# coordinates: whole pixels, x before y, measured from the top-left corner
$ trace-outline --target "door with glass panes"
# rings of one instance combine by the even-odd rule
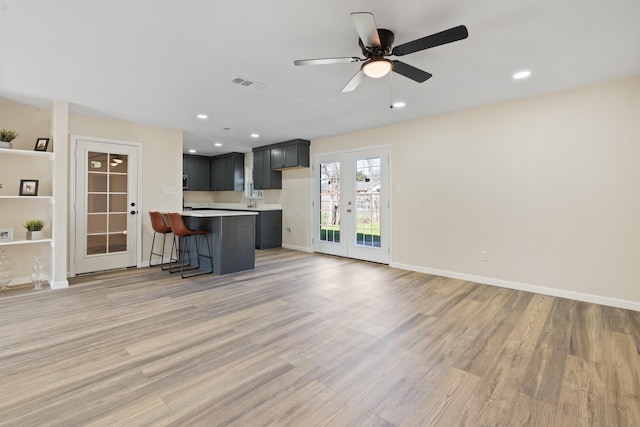
[[[75,236],[75,274],[137,266],[138,210],[137,177],[138,146],[89,140],[78,139],[76,147]]]
[[[387,147],[368,150],[314,156],[313,166],[315,195],[313,204],[314,214],[313,250],[317,252],[389,264],[389,220],[388,173],[389,157]]]

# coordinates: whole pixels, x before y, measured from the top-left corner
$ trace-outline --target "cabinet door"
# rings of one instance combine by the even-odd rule
[[[225,185],[225,173],[226,167],[224,158],[214,158],[211,162],[211,168],[212,166],[211,175],[211,190],[216,191],[222,191],[226,190]]]
[[[254,152],[254,189],[266,189],[270,188],[270,151],[266,150],[267,151],[260,151]]]
[[[271,155],[270,150],[263,150],[254,152],[254,189],[282,189],[282,183],[281,172],[272,170],[271,163]]]
[[[193,191],[205,191],[209,190],[210,184],[210,168],[209,159],[205,157],[191,156],[183,156],[183,170],[188,176],[188,190]]]
[[[229,157],[225,158],[225,190],[230,191],[244,191],[244,156],[234,155]]]
[[[295,167],[299,166],[298,149],[298,145],[291,145],[283,148],[284,154],[284,163],[283,167]]]
[[[279,147],[277,148],[273,148],[270,150],[271,156],[271,168],[274,169],[281,168],[285,167],[286,163],[285,156],[285,147]]]

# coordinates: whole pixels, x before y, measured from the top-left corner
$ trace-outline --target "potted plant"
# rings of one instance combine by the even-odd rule
[[[18,135],[16,131],[8,129],[3,128],[1,129],[0,130],[0,148],[9,148],[9,149],[13,148],[11,141],[15,139]]]
[[[42,238],[42,230],[45,224],[42,220],[28,220],[23,226],[27,229],[27,240],[38,240]]]

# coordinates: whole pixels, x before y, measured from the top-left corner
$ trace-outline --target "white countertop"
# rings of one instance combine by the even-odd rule
[[[212,210],[199,210],[197,211],[184,211],[180,214],[183,216],[194,217],[222,217],[245,216],[253,216],[258,215],[258,212],[242,211],[234,211]]]
[[[282,210],[282,206],[278,204],[267,204],[258,202],[256,207],[249,208],[246,203],[213,203],[191,202],[185,202],[184,206],[194,209],[195,208],[201,209],[206,208],[213,210],[220,209],[231,209],[241,211],[254,211],[256,212],[263,211]]]

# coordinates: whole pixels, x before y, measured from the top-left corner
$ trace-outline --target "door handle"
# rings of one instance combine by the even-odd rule
[[[353,211],[351,209],[347,209],[347,212],[350,213]]]
[[[137,211],[133,210],[132,211],[131,209],[130,214],[133,215],[137,214]]]

